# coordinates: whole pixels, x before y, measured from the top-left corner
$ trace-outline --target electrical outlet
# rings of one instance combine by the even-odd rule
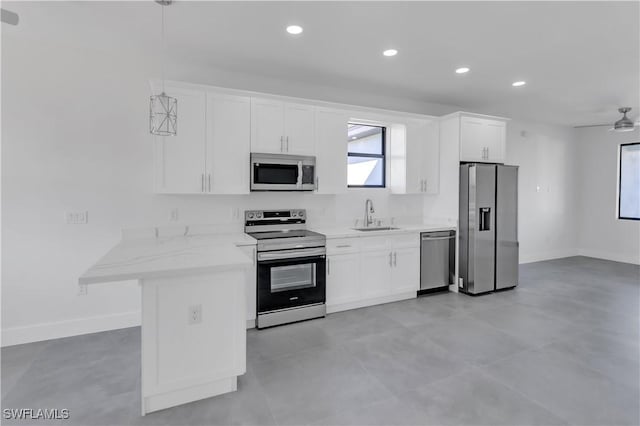
[[[65,215],[65,219],[67,224],[72,224],[76,225],[83,224],[88,224],[88,211],[81,211],[77,212],[67,212]]]
[[[169,220],[172,222],[177,222],[179,219],[179,209],[177,208],[175,208],[170,211],[170,215]]]
[[[202,321],[202,306],[203,305],[199,304],[197,305],[193,305],[189,307],[188,312],[188,323],[189,325],[201,323]]]

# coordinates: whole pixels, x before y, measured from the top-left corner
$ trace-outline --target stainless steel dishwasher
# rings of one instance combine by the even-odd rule
[[[449,285],[454,283],[455,267],[455,231],[438,231],[421,233],[421,257],[420,280],[420,287],[419,294],[423,294],[447,289]]]

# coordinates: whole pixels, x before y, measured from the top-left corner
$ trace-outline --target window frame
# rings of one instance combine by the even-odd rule
[[[640,217],[623,217],[620,210],[621,204],[621,197],[622,163],[622,154],[624,146],[636,145],[640,145],[640,142],[631,142],[619,144],[618,149],[618,167],[617,190],[617,213],[616,215],[618,220],[623,220],[640,221]]]
[[[361,123],[349,121],[348,124],[368,126],[373,127],[379,127],[382,131],[381,154],[362,153],[350,152],[348,146],[348,139],[347,142],[347,161],[349,157],[364,157],[380,159],[382,160],[382,185],[349,185],[347,179],[347,188],[386,188],[386,165],[387,127],[383,125],[379,125],[367,123]]]

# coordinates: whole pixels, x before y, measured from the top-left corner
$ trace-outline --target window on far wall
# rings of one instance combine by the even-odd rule
[[[381,188],[385,187],[385,139],[386,131],[385,127],[348,123],[348,171],[347,175],[348,179],[348,187],[364,187]]]
[[[619,159],[620,157],[618,188],[618,219],[640,220],[640,143],[629,143],[620,145]]]

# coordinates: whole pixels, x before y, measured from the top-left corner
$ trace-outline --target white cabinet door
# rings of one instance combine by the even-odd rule
[[[424,138],[422,154],[422,178],[424,181],[424,193],[431,194],[439,194],[440,161],[439,128],[439,122],[435,120],[426,123],[424,130]]]
[[[462,116],[460,120],[460,160],[465,161],[492,162],[504,162],[504,158],[506,131],[506,123],[503,121],[477,117],[472,117]]]
[[[237,247],[253,260],[252,267],[245,269],[245,286],[246,308],[246,321],[254,321],[256,318],[257,309],[256,305],[257,297],[257,290],[256,281],[257,277],[256,264],[256,246],[252,245],[248,246],[243,246]]]
[[[313,106],[287,103],[284,107],[284,138],[285,136],[284,151],[287,153],[303,155],[314,155],[315,149],[314,137],[315,117],[315,111]]]
[[[177,126],[177,136],[155,137],[156,192],[163,193],[203,193],[205,189],[205,156],[206,134],[206,97],[204,91],[168,86],[164,89],[168,95],[176,98],[178,107]]]
[[[463,161],[487,161],[485,158],[485,149],[487,145],[487,139],[484,120],[480,118],[470,117],[461,117],[460,128],[460,159]]]
[[[316,194],[336,194],[345,193],[347,188],[347,131],[348,117],[346,113],[327,109],[318,109],[315,114],[316,180]]]
[[[409,194],[416,194],[425,193],[436,194],[439,190],[439,125],[437,121],[412,119],[407,121],[405,125],[391,125],[389,161],[390,167],[391,189],[392,193]]]
[[[206,148],[207,192],[219,194],[245,194],[249,192],[250,120],[250,98],[209,92],[207,96],[207,144]]]
[[[391,264],[392,266],[392,253],[390,250],[362,252],[360,262],[362,287],[361,289],[362,299],[367,299],[385,296],[390,294]]]
[[[332,306],[357,301],[360,299],[360,293],[361,283],[360,279],[359,256],[357,253],[348,254],[332,255],[327,257],[326,301],[328,306]]]
[[[420,247],[413,248],[399,248],[394,250],[393,255],[393,263],[391,285],[391,291],[394,293],[399,293],[415,291],[419,291]]]
[[[406,175],[405,189],[403,193],[409,194],[424,193],[424,181],[423,174],[424,152],[426,143],[425,130],[427,122],[423,120],[412,120],[407,123],[405,133],[405,153],[404,158],[406,170]],[[391,173],[395,172],[392,168]]]
[[[502,163],[505,161],[505,151],[506,123],[494,120],[487,120],[485,129],[487,136],[487,159],[489,162]]]
[[[284,133],[284,103],[279,101],[259,98],[251,98],[251,151],[262,153],[279,153],[284,152],[285,148]]]

